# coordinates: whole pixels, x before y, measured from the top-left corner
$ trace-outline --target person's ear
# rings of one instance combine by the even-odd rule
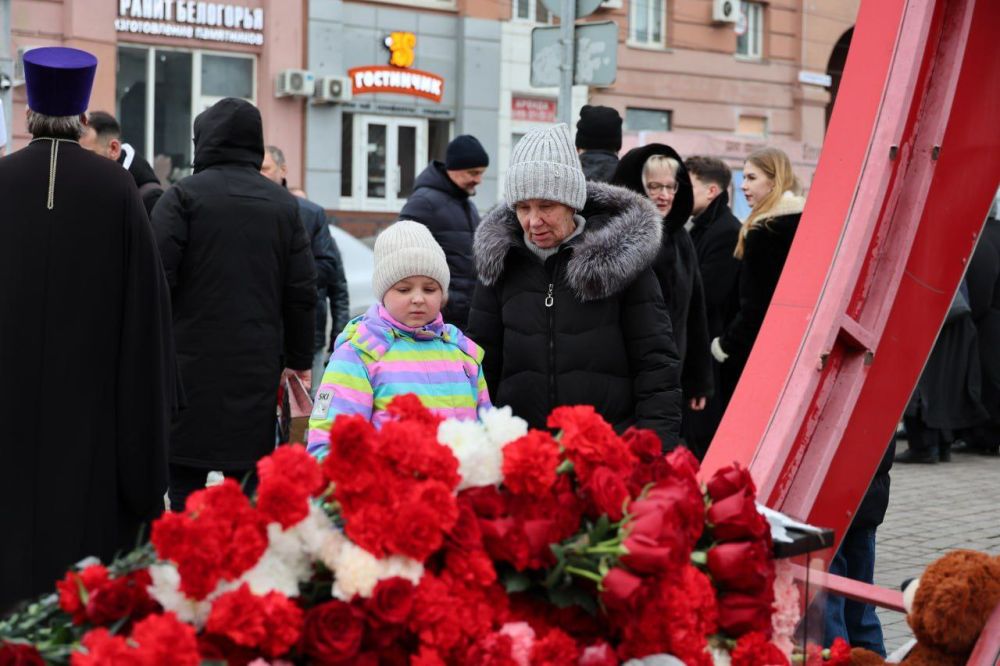
[[[117,161],[121,153],[121,143],[120,139],[114,138],[109,140],[108,146],[109,156],[112,159]]]
[[[85,127],[89,126],[89,122],[86,113],[81,113],[79,117],[81,124]]]

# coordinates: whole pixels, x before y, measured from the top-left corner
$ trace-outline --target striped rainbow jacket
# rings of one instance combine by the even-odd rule
[[[324,457],[328,449],[330,427],[339,414],[357,414],[369,419],[378,429],[388,419],[387,406],[396,396],[408,393],[416,394],[424,406],[442,417],[475,420],[479,408],[491,406],[481,364],[484,351],[452,324],[444,324],[440,314],[435,321],[419,329],[412,329],[394,320],[381,304],[374,304],[365,314],[352,320],[337,338],[333,353],[323,375],[309,423],[307,450],[316,457]]]

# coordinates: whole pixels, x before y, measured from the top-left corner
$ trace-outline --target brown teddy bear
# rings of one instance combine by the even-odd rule
[[[966,663],[991,613],[1000,603],[1000,558],[969,550],[957,550],[948,553],[929,565],[921,577],[911,582],[904,591],[904,600],[908,613],[907,620],[918,642],[901,663],[907,666],[962,666]],[[885,663],[883,659],[873,652],[856,648],[852,651],[851,666],[867,666]]]

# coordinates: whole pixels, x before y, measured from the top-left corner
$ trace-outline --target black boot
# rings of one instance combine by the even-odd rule
[[[938,463],[938,458],[937,451],[927,451],[910,448],[903,452],[897,454],[893,461],[897,463],[909,464],[913,463],[920,464],[934,464]]]
[[[942,442],[939,444],[938,457],[940,462],[951,462],[951,443],[947,442]]]

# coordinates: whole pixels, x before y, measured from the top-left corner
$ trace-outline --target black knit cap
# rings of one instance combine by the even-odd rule
[[[489,163],[489,156],[479,141],[473,135],[460,135],[453,139],[447,146],[445,164],[447,170],[459,170],[488,167]]]
[[[575,142],[577,148],[582,149],[607,150],[615,152],[621,150],[622,140],[622,119],[617,110],[611,107],[586,105],[581,108],[580,117],[577,123],[577,130]]]

